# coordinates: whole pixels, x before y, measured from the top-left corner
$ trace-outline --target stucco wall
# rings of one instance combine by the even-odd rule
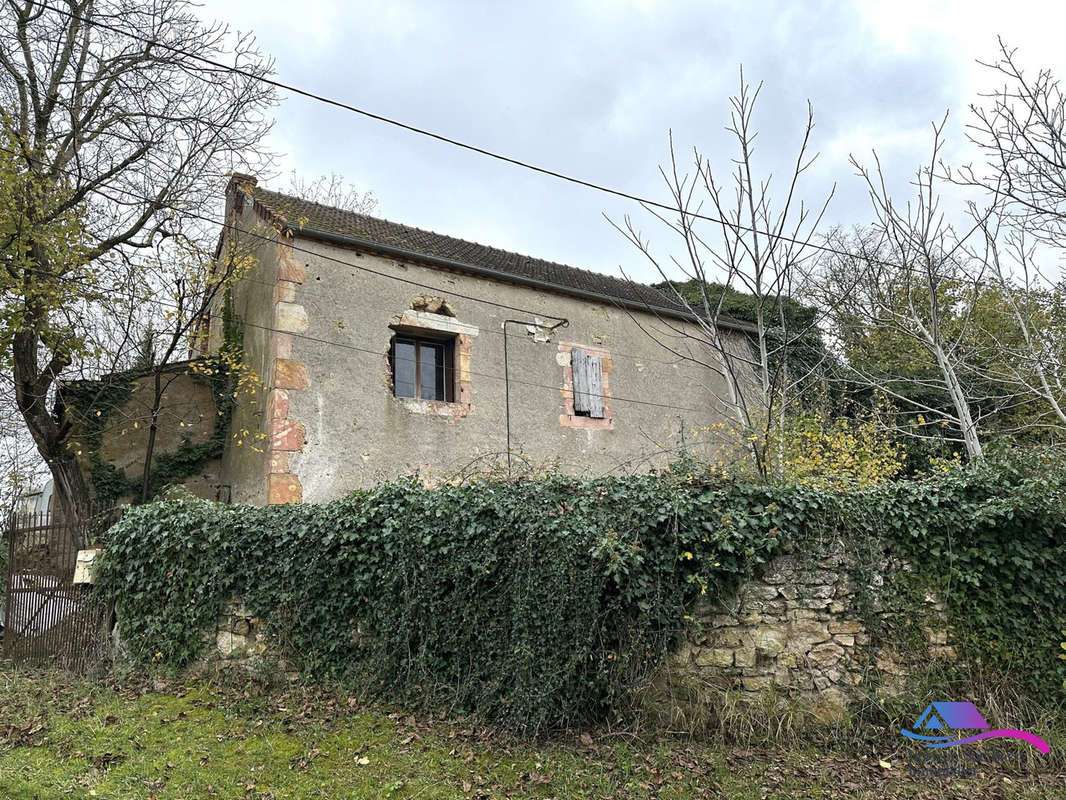
[[[278,343],[260,342],[246,327],[245,344],[255,364],[274,351],[274,366],[262,369],[271,393],[267,403],[275,462],[268,466],[268,501],[325,501],[384,478],[417,471],[429,479],[442,479],[469,465],[501,461],[507,447],[502,323],[506,319],[570,320],[547,341],[539,341],[522,325],[508,325],[512,450],[520,455],[515,464],[553,465],[569,473],[639,470],[661,463],[683,434],[691,441],[690,430],[723,421],[717,398],[726,394],[723,379],[710,370],[679,359],[640,328],[652,330],[672,347],[683,350],[689,346],[667,324],[652,315],[338,247],[300,237],[292,251],[280,244],[273,268],[265,260],[257,279],[266,283],[273,274],[281,287],[273,296],[273,324],[284,354],[277,360]],[[461,341],[456,360],[467,394],[454,404],[422,403],[393,396],[387,357],[392,329],[420,294],[446,299],[457,324],[477,331]],[[569,414],[567,386],[568,350],[577,345],[601,354],[605,362],[610,418],[606,423]],[[238,309],[248,322],[261,317],[264,295],[248,291]],[[258,502],[259,495],[243,488],[249,481],[234,476],[234,498]],[[468,299],[464,295],[524,310],[518,311]],[[340,263],[347,261],[382,274],[375,274]]]
[[[257,215],[249,199],[235,208],[231,194],[227,203],[227,218],[238,224],[242,232],[228,237],[225,245],[245,263],[243,277],[231,290],[233,310],[243,325],[244,360],[260,383],[257,391],[243,391],[234,407],[230,434],[227,440],[222,462],[223,475],[233,502],[264,504],[267,498],[266,483],[268,452],[265,441],[255,435],[270,436],[270,421],[267,411],[268,390],[273,381],[273,369],[277,336],[274,330],[274,307],[280,248],[278,233],[262,218]],[[209,350],[218,349],[222,338],[222,297],[212,311]],[[245,430],[250,431],[248,436],[232,436]]]

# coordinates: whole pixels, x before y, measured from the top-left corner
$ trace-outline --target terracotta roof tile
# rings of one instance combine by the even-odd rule
[[[685,309],[677,300],[652,287],[599,273],[479,244],[363,214],[342,210],[257,187],[252,190],[255,201],[296,231],[304,228],[304,235],[313,238],[315,231],[354,237],[368,242],[405,250],[417,255],[448,260],[491,270],[521,279],[530,279],[551,284],[563,291],[569,289],[592,293],[621,301],[628,305],[648,306],[684,315]]]

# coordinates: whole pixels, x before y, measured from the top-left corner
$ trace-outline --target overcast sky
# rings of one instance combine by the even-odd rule
[[[659,0],[581,0],[538,3],[380,0],[207,0],[202,13],[255,33],[264,49],[275,57],[279,79],[445,135],[628,192],[665,199],[657,167],[666,157],[668,128],[682,151],[696,145],[725,170],[734,151],[724,130],[741,63],[749,79],[765,83],[756,120],[761,133],[758,164],[777,171],[793,157],[810,99],[816,112],[814,147],[821,155],[804,188],[812,199],[837,184],[826,225],[859,223],[869,218],[869,202],[847,159],[852,153],[866,159],[875,147],[900,190],[930,149],[931,123],[950,111],[948,158],[958,164],[971,159],[962,134],[970,103],[996,82],[975,60],[995,58],[998,34],[1016,47],[1026,68],[1047,67],[1066,75],[1061,38],[1066,25],[1066,3],[896,0],[892,2],[683,2]],[[291,169],[308,178],[335,172],[377,196],[382,217],[508,249],[613,274],[621,268],[643,280],[655,275],[602,216],[632,212],[663,251],[672,240],[645,212],[627,202],[519,169],[298,97],[288,97],[278,109],[271,145],[282,154],[281,173],[268,184],[284,190]]]

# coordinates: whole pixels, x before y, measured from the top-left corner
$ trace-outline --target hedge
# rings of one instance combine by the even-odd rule
[[[487,481],[430,489],[413,480],[394,481],[327,504],[256,508],[182,499],[133,508],[111,532],[102,567],[103,585],[116,601],[124,637],[137,661],[180,667],[198,657],[225,601],[239,595],[251,613],[266,620],[279,643],[310,677],[359,683],[390,700],[416,705],[459,708],[527,730],[590,722],[616,710],[685,632],[686,620],[700,599],[729,594],[740,580],[763,569],[784,541],[798,542],[801,552],[821,538],[843,536],[854,551],[895,552],[914,563],[913,577],[941,591],[973,657],[1028,677],[1033,690],[1058,697],[1066,664],[1056,659],[1060,628],[1066,627],[1066,522],[1064,518],[1064,472],[1031,462],[1022,466],[993,465],[851,494],[656,475],[581,480],[557,476],[529,482]]]

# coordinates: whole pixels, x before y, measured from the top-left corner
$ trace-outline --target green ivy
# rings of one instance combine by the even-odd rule
[[[1066,624],[1066,461],[1061,454],[1021,454],[951,471],[937,479],[902,481],[885,485],[850,504],[848,523],[887,543],[892,551],[914,566],[908,582],[914,588],[929,588],[946,602],[962,655],[967,659],[1017,677],[1042,699],[1062,701],[1066,664],[1056,661],[1058,646],[1057,631]]]
[[[64,385],[62,389],[62,397],[68,408],[77,414],[85,447],[92,453],[98,452],[102,443],[102,436],[112,411],[122,407],[128,402],[133,390],[133,373],[123,373],[99,380],[85,380],[72,382]]]
[[[133,382],[144,374],[131,372],[110,377],[101,381],[82,381],[64,388],[65,401],[76,413],[82,428],[83,447],[96,501],[103,505],[112,505],[124,497],[140,494],[142,478],[140,474],[131,477],[122,469],[104,460],[100,455],[103,434],[112,413],[127,403],[133,390]],[[168,486],[179,483],[200,471],[205,464],[222,456],[233,407],[232,380],[220,358],[207,357],[198,372],[193,373],[194,379],[210,381],[215,402],[216,413],[211,437],[206,442],[194,443],[186,436],[174,451],[156,453],[149,485],[149,497],[156,497]]]
[[[233,310],[232,297],[228,289],[222,305],[222,346],[219,352],[202,357],[190,373],[195,380],[205,382],[210,386],[215,404],[215,417],[211,436],[206,442],[194,443],[186,436],[175,451],[155,454],[149,481],[149,498],[156,498],[168,487],[180,483],[199,472],[207,463],[222,457],[229,432],[235,403],[236,377],[228,366],[241,359],[244,325]],[[113,505],[125,497],[140,495],[143,477],[139,474],[131,477],[122,469],[103,460],[100,455],[103,434],[112,412],[125,406],[132,394],[135,380],[152,374],[143,370],[133,370],[98,380],[72,382],[64,387],[62,396],[82,427],[83,446],[96,501],[103,506]]]
[[[529,482],[489,481],[430,489],[413,480],[393,481],[328,504],[249,508],[182,499],[132,509],[111,532],[102,568],[103,582],[116,601],[125,640],[138,661],[181,667],[202,654],[224,602],[239,595],[251,613],[264,619],[281,647],[308,676],[358,683],[393,701],[471,711],[529,730],[587,722],[619,709],[686,631],[686,619],[701,600],[730,596],[739,581],[759,572],[787,540],[800,552],[816,552],[820,543],[841,537],[871,553],[892,552],[911,561],[916,579],[942,590],[969,655],[1031,677],[1034,689],[1060,692],[1066,663],[1055,659],[1066,606],[1066,521],[1062,518],[1064,475],[1029,466],[967,471],[850,494],[795,488],[678,479],[670,474],[580,480],[556,476]],[[883,571],[883,557],[869,557]]]
[[[561,477],[526,483],[485,482],[430,490],[415,481],[397,481],[326,504],[256,508],[183,500],[133,509],[109,535],[105,578],[118,604],[124,635],[136,659],[182,666],[197,656],[226,599],[240,595],[251,612],[269,621],[275,635],[307,674],[332,679],[359,680],[403,701],[455,706],[530,728],[579,722],[619,703],[632,681],[658,660],[684,629],[683,616],[703,594],[727,594],[737,580],[768,560],[783,538],[802,538],[803,515],[784,508],[775,490],[725,485],[700,487],[654,476],[580,481]]]

